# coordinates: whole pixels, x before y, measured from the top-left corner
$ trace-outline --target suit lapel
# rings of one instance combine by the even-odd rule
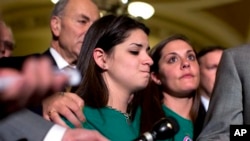
[[[49,50],[48,48],[47,50],[41,55],[46,56],[52,61],[52,65],[56,66],[57,67],[58,67],[55,60]]]

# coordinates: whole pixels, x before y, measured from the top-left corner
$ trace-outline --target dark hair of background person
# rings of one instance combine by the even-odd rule
[[[140,132],[141,134],[151,129],[152,128],[154,123],[163,117],[166,117],[162,108],[163,93],[162,92],[161,88],[151,80],[148,85],[146,89],[142,90],[139,95],[135,95],[134,98],[136,102],[134,106],[136,107],[140,105],[143,110],[142,109],[141,117]],[[152,58],[154,63],[151,67],[151,72],[158,72],[159,68],[158,63],[160,59],[162,54],[162,50],[165,46],[167,44],[172,41],[177,40],[183,40],[194,48],[194,47],[189,39],[185,36],[181,34],[175,34],[168,38],[167,38],[159,43],[150,51],[150,55]],[[200,98],[196,91],[194,91],[192,95],[194,98],[194,102],[190,112],[191,118],[194,124],[195,123],[198,116],[199,111],[200,107]],[[144,110],[147,109],[149,110]]]
[[[107,86],[105,83],[104,79],[101,74],[103,70],[95,63],[93,56],[93,52],[96,47],[101,48],[109,55],[111,55],[115,46],[122,43],[128,38],[131,31],[134,30],[139,29],[143,31],[149,36],[149,29],[142,23],[130,18],[126,16],[121,16],[107,15],[94,22],[87,32],[83,43],[78,61],[77,66],[81,73],[82,77],[82,81],[78,88],[76,92],[79,96],[83,98],[86,105],[96,108],[98,108],[106,106],[108,101],[108,94],[109,94]]]
[[[198,52],[197,55],[198,61],[199,63],[199,58],[200,58],[210,52],[212,52],[218,50],[223,50],[227,49],[223,46],[217,45],[213,45],[215,46],[209,46],[205,47]]]

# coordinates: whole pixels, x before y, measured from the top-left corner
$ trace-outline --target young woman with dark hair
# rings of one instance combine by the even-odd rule
[[[109,139],[116,141],[127,141],[135,139],[139,134],[139,127],[132,123],[132,119],[130,115],[129,103],[132,95],[136,95],[136,92],[146,87],[149,81],[150,75],[150,67],[153,63],[153,62],[148,53],[149,49],[149,44],[148,39],[149,29],[143,24],[135,20],[125,16],[118,16],[108,15],[110,16],[105,16],[94,22],[86,34],[77,64],[77,68],[79,69],[83,77],[81,83],[76,91],[77,94],[84,99],[85,105],[83,111],[87,121],[83,123],[83,128],[94,129],[98,131]],[[68,121],[68,125],[72,126]]]
[[[200,107],[200,100],[199,95],[196,94],[196,90],[199,86],[200,78],[199,66],[196,57],[196,53],[190,41],[184,35],[176,34],[165,39],[158,44],[151,50],[150,55],[154,62],[154,63],[151,67],[151,80],[147,88],[142,91],[140,95],[135,95],[134,100],[138,102],[133,106],[135,107],[140,106],[139,110],[137,110],[136,117],[140,116],[141,121],[140,126],[140,132],[143,133],[151,129],[154,123],[163,117],[171,116],[176,119],[180,127],[179,131],[174,137],[168,140],[182,141],[180,140],[190,141],[198,134],[196,130],[201,130],[202,123],[198,123],[201,125],[196,126],[198,121],[201,122],[203,121],[204,117],[200,115],[200,111],[204,111]]]

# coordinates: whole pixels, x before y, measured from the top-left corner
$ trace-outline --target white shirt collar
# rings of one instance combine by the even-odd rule
[[[209,99],[205,98],[207,97],[201,96],[201,101],[203,104],[206,111],[208,110],[209,104]]]
[[[69,64],[54,48],[50,47],[50,52],[53,57],[54,58],[57,65],[59,69],[60,70],[70,65]]]

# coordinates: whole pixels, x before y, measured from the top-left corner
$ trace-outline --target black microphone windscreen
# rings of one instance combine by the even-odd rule
[[[161,119],[155,123],[151,131],[147,132],[146,132],[141,136],[134,140],[135,141],[150,141],[163,140],[171,138],[179,131],[179,125],[177,121],[172,117],[166,117]]]
[[[155,133],[155,137],[158,141],[159,138],[161,140],[173,137],[179,130],[179,125],[177,121],[172,117],[166,117],[168,118],[163,118],[161,119],[156,123],[155,124],[152,131]]]

